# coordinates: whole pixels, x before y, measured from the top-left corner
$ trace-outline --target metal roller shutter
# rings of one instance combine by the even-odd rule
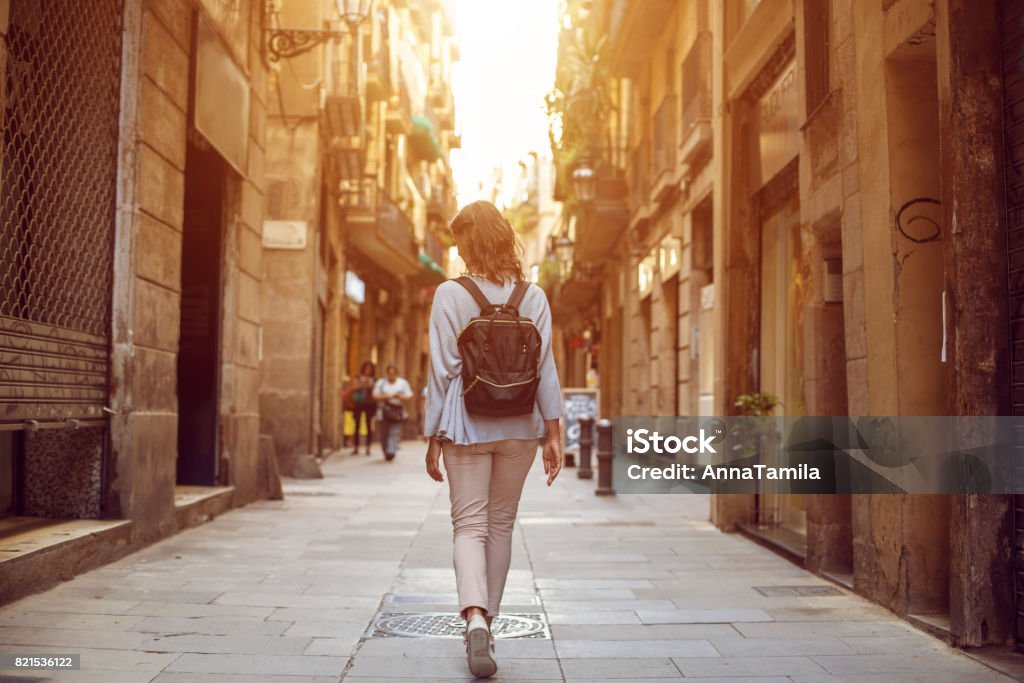
[[[0,47],[5,53],[0,67],[3,89],[0,104],[0,377],[0,429],[22,428],[30,419],[45,427],[71,419],[92,422],[102,421],[107,398],[120,83],[122,0],[92,0],[71,4],[57,0],[15,0],[10,3],[9,25]]]

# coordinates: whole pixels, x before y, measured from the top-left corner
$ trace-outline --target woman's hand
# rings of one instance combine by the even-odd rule
[[[561,436],[562,435],[558,434],[554,436],[549,435],[545,443],[543,450],[543,456],[544,470],[547,475],[547,486],[551,485],[561,470],[564,462],[564,457]]]
[[[434,480],[438,482],[443,482],[444,478],[441,472],[440,465],[441,452],[442,452],[440,441],[432,437],[428,440],[428,444],[425,461],[427,473]]]

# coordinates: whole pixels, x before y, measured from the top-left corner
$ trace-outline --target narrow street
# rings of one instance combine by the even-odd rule
[[[0,652],[29,654],[82,654],[82,670],[52,679],[111,683],[145,681],[317,681],[469,680],[460,639],[384,637],[373,627],[383,613],[456,612],[446,485],[435,485],[423,474],[421,444],[406,441],[393,464],[374,457],[335,454],[324,463],[325,480],[285,480],[286,501],[258,501],[47,591],[0,609]],[[761,681],[992,681],[1008,679],[903,622],[882,607],[843,591],[740,536],[722,534],[706,521],[708,502],[702,496],[664,495],[601,497],[570,468],[547,490],[537,462],[526,487],[504,608],[508,614],[532,615],[546,626],[537,636],[497,641],[498,681],[670,680]],[[44,680],[26,673],[10,680]]]

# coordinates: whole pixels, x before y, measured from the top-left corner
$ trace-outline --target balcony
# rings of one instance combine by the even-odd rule
[[[365,85],[367,100],[372,101],[388,100],[392,96],[393,92],[390,74],[390,61],[387,49],[382,49],[376,53],[366,65]]]
[[[583,264],[599,262],[607,258],[615,249],[623,232],[629,224],[628,187],[622,172],[608,164],[598,167],[598,176],[594,201],[585,206],[577,227],[577,235],[574,258],[577,263]]]
[[[454,215],[454,203],[450,192],[445,184],[435,183],[431,185],[427,207],[427,217],[428,221],[435,221],[443,223],[447,223]]]
[[[651,51],[657,43],[656,38],[664,29],[678,3],[676,0],[614,0],[611,7],[608,31],[610,52],[610,66],[612,74],[616,76],[628,76],[648,63],[651,57]]]
[[[423,253],[435,263],[441,266],[444,264],[446,250],[441,241],[434,232],[428,231],[425,237],[423,247]]]
[[[395,94],[391,96],[388,105],[386,117],[386,132],[394,135],[401,134],[407,135],[411,132],[412,126],[411,103],[408,91],[404,83],[402,83]]]
[[[326,158],[329,172],[336,178],[346,180],[355,180],[363,177],[366,158],[366,147],[362,136],[339,137],[334,137],[328,142]]]
[[[645,139],[638,144],[631,154],[631,162],[629,170],[630,211],[630,226],[632,230],[643,231],[650,217],[649,192],[650,146],[649,141]]]
[[[711,33],[701,31],[684,59],[682,66],[682,120],[679,150],[679,158],[684,167],[684,175],[691,177],[694,166],[707,157],[711,150],[712,139],[711,116]]]
[[[395,275],[414,275],[419,269],[418,249],[415,243],[413,224],[398,205],[372,180],[363,180],[357,200],[346,211],[346,227],[352,246],[365,258],[380,268]]]
[[[652,197],[657,201],[662,201],[672,194],[677,187],[675,179],[676,163],[676,98],[672,96],[666,96],[658,107],[654,119],[651,156],[651,177],[653,181],[651,185]]]

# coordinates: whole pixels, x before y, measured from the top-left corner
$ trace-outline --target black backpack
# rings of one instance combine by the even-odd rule
[[[481,309],[480,314],[469,322],[458,335],[457,343],[462,361],[462,392],[467,412],[474,415],[487,416],[514,416],[533,413],[539,379],[538,375],[541,346],[540,333],[531,319],[519,315],[518,308],[529,286],[530,282],[518,282],[505,304],[493,304],[487,300],[475,282],[464,276],[454,280],[469,291]]]

